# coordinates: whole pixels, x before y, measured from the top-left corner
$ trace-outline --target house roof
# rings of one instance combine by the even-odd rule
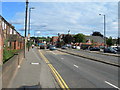
[[[104,38],[99,36],[87,36],[85,37],[88,41],[90,38],[91,42],[93,39],[93,42],[104,43]]]

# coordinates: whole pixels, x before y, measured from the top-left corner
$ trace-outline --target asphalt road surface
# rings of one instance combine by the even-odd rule
[[[56,69],[60,74],[69,87],[70,88],[118,88],[118,67],[113,66],[102,63],[79,57],[71,55],[61,52],[57,51],[58,50],[54,51],[46,50],[41,50],[41,51],[50,62]]]
[[[94,53],[90,53],[86,51],[80,50],[71,49],[67,49],[67,51],[72,52],[84,54],[89,56],[96,57],[108,62],[114,63],[118,63],[118,59],[119,61],[118,57],[114,56],[110,56],[101,54]]]

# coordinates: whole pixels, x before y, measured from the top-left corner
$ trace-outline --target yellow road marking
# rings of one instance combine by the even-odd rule
[[[61,87],[62,88],[65,90],[66,90],[64,86],[59,78],[54,70],[49,63],[49,66],[51,70],[54,74]]]
[[[57,71],[52,65],[51,63],[50,65],[59,77],[61,81],[62,81],[64,85],[67,89],[68,90],[69,90],[69,88],[63,79]]]
[[[53,66],[51,63],[50,65],[50,63],[46,57],[42,54],[42,51],[41,53],[39,49],[40,54],[44,61],[47,63],[53,74],[56,78],[58,82],[63,90],[70,90],[66,83],[65,82],[57,71]]]
[[[46,63],[50,63],[49,62],[45,56],[39,51],[41,56],[45,61]]]

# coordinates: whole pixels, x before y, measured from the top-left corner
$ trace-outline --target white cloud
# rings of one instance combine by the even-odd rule
[[[101,31],[99,32],[103,33],[103,16],[99,16],[99,13],[105,14],[106,16],[107,32],[108,30],[107,34],[108,36],[112,36],[116,37],[117,36],[112,33],[115,32],[117,33],[117,18],[118,12],[117,7],[117,2],[112,3],[106,2],[102,3],[104,2],[84,2],[74,3],[76,2],[69,3],[65,2],[67,3],[61,2],[63,3],[46,3],[40,2],[42,3],[30,3],[30,6],[35,7],[35,10],[32,10],[31,15],[31,26],[32,30],[40,30],[40,32],[45,34],[46,32],[46,35],[56,33],[62,32],[63,33],[67,33],[67,32],[70,28],[72,34],[73,33],[80,33],[80,32],[85,34],[89,34],[89,36],[92,32],[93,31]],[[14,20],[17,22],[24,22],[24,14],[23,12],[19,12],[14,16]]]

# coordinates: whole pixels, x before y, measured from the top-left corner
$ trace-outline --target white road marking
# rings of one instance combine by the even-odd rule
[[[63,59],[65,58],[60,58]]]
[[[79,66],[78,66],[74,64],[74,65],[77,69]]]
[[[53,52],[52,52],[55,56],[57,54]]]
[[[30,63],[33,65],[39,65],[39,63]]]
[[[107,81],[104,82],[108,84],[111,86],[120,90],[120,88],[112,84]]]

